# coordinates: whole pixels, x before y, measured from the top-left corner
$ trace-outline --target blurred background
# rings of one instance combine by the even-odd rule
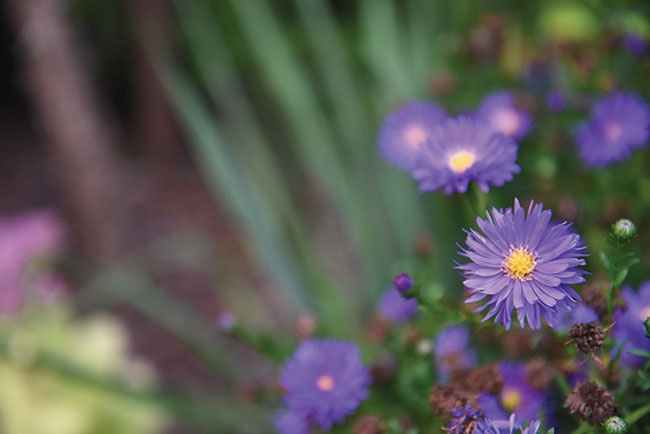
[[[0,283],[0,432],[12,434],[153,433],[271,433],[269,416],[282,400],[276,378],[277,366],[297,340],[316,332],[357,339],[374,313],[377,300],[398,272],[416,270],[435,279],[428,293],[461,296],[460,278],[451,266],[463,227],[473,224],[461,197],[418,193],[414,180],[386,164],[377,151],[376,138],[383,119],[402,103],[412,100],[436,101],[451,113],[469,112],[491,91],[508,88],[534,117],[533,131],[521,142],[518,161],[523,170],[512,183],[489,193],[487,206],[508,206],[514,197],[544,201],[559,219],[571,220],[582,229],[592,252],[599,250],[612,222],[621,217],[633,218],[643,235],[650,212],[650,155],[641,152],[624,164],[593,174],[581,168],[570,133],[577,120],[586,119],[595,94],[633,88],[647,100],[650,86],[648,3],[643,1],[389,0],[6,0],[0,8],[0,213],[0,268],[7,281]],[[646,239],[636,244],[645,269],[650,263]],[[564,98],[560,112],[547,100],[552,93]],[[236,338],[226,332],[235,324],[245,326]],[[595,282],[599,277],[599,264],[590,262]]]

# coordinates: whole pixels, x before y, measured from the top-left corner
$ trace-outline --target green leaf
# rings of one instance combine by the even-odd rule
[[[640,349],[633,349],[629,351],[628,350],[628,354],[636,355],[650,359],[650,351],[648,351]]]

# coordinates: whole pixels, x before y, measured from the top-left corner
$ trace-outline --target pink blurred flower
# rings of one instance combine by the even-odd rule
[[[44,295],[46,299],[61,292],[65,286],[63,280],[48,269],[40,269],[34,265],[40,260],[49,258],[59,253],[65,247],[65,234],[63,223],[56,212],[48,209],[32,211],[11,217],[0,217],[0,276],[0,314],[14,314],[19,310],[28,294],[32,293]]]

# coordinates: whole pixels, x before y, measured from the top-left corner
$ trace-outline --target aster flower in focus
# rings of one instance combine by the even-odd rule
[[[644,146],[649,138],[650,116],[650,111],[646,103],[633,93],[618,93],[599,100],[592,109],[591,119],[577,128],[575,135],[581,158],[585,164],[591,167],[601,167],[609,164],[623,161],[628,158],[632,151]]]
[[[301,344],[282,371],[281,382],[286,392],[285,402],[288,408],[295,413],[306,415],[308,421],[327,431],[335,423],[341,422],[346,416],[354,412],[362,400],[366,398],[371,375],[361,362],[358,349],[352,344],[344,341],[308,339]]]
[[[382,316],[393,321],[399,321],[407,319],[416,313],[418,304],[417,300],[413,298],[405,298],[398,290],[391,286],[382,297],[379,302],[379,311]]]
[[[444,382],[448,380],[452,372],[457,371],[466,371],[472,368],[476,365],[476,355],[474,351],[467,349],[469,342],[469,331],[467,327],[458,325],[448,327],[442,330],[435,339],[435,360],[438,374]]]
[[[309,434],[309,424],[306,415],[302,413],[290,410],[281,410],[276,415],[274,422],[276,428],[280,434]]]
[[[512,179],[514,174],[521,171],[516,162],[518,148],[515,142],[499,133],[495,133],[489,125],[471,116],[461,116],[457,118],[449,118],[432,131],[430,140],[426,142],[412,172],[413,178],[419,182],[419,190],[425,192],[443,188],[447,195],[455,192],[464,193],[468,188],[470,182],[474,180],[482,191],[487,192],[490,185],[501,186]]]
[[[638,293],[627,287],[622,291],[627,307],[626,312],[617,311],[614,316],[616,322],[613,328],[612,334],[623,347],[622,361],[632,366],[638,366],[643,362],[644,358],[627,353],[632,349],[636,348],[650,351],[650,339],[646,338],[645,331],[644,322],[650,315],[650,281],[645,281],[640,287]]]
[[[526,111],[516,107],[513,97],[510,93],[503,91],[499,91],[491,94],[486,97],[477,112],[477,116],[487,122],[494,131],[498,131],[502,133],[507,137],[515,139],[520,139],[524,137],[529,130],[531,125],[531,117]]]
[[[429,140],[432,132],[446,117],[444,110],[432,103],[413,102],[403,106],[389,116],[385,122],[379,138],[380,149],[383,155],[394,165],[404,170],[409,170],[413,168],[425,142]]]
[[[487,219],[477,218],[477,223],[484,235],[474,230],[469,230],[466,240],[467,248],[463,248],[459,254],[468,258],[471,262],[457,265],[465,277],[464,284],[470,294],[464,303],[472,303],[480,301],[487,297],[488,301],[474,312],[489,309],[483,321],[495,316],[494,323],[502,323],[509,331],[512,321],[512,312],[515,308],[520,327],[525,328],[525,321],[533,329],[541,328],[542,317],[552,328],[558,324],[562,313],[571,311],[581,298],[570,285],[584,282],[585,271],[577,267],[584,265],[585,248],[579,236],[571,230],[569,223],[551,224],[551,210],[543,210],[543,205],[531,202],[527,212],[520,205],[516,198],[513,207],[503,210],[492,209],[492,214],[486,212]]]

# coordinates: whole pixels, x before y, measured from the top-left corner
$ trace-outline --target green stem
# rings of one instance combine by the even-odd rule
[[[629,425],[633,424],[650,412],[650,404],[648,404],[636,410],[624,418],[625,422]]]

